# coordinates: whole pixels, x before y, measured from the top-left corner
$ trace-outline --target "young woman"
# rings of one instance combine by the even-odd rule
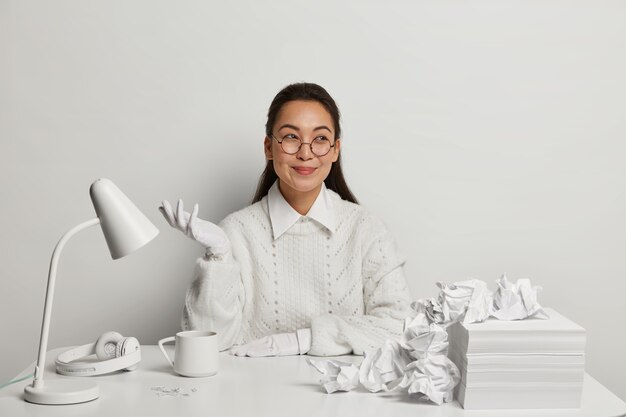
[[[383,224],[359,205],[344,180],[340,162],[341,135],[339,110],[331,96],[319,84],[299,83],[287,86],[276,95],[269,109],[264,142],[266,165],[251,205],[226,217],[218,226],[197,218],[198,206],[189,214],[184,211],[180,199],[175,211],[166,200],[160,209],[171,226],[178,229],[207,248],[206,255],[198,260],[195,277],[187,293],[182,320],[183,329],[202,329],[216,331],[220,338],[220,350],[230,348],[234,355],[261,356],[305,354],[324,356],[362,353],[380,346],[386,339],[400,337],[411,299],[402,269],[404,261],[398,254],[391,236]]]

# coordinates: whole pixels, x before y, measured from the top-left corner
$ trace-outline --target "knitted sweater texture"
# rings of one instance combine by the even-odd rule
[[[274,241],[266,196],[262,200],[228,216],[219,224],[231,241],[231,252],[223,257],[206,256],[198,259],[194,279],[187,292],[181,325],[185,330],[194,329],[212,330],[219,334],[221,350],[271,334],[311,328],[312,344],[309,354],[320,356],[363,353],[378,347],[388,338],[398,338],[403,330],[403,319],[408,316],[411,299],[402,268],[404,262],[384,224],[367,212],[362,206],[342,200],[339,195],[330,190],[337,225],[332,232],[306,215]]]

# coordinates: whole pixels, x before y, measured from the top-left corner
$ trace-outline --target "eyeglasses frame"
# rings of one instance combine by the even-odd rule
[[[319,155],[313,151],[312,146],[312,142],[304,142],[300,139],[300,145],[298,149],[294,152],[290,153],[284,150],[285,149],[281,146],[283,141],[281,141],[273,135],[275,134],[270,134],[269,137],[275,140],[276,140],[276,142],[280,144],[281,150],[285,153],[289,155],[294,155],[298,153],[301,149],[302,145],[306,145],[305,144],[309,145],[310,150],[312,154],[318,157],[322,157],[325,156],[335,147],[337,139],[334,140],[329,149],[325,154],[321,155]]]

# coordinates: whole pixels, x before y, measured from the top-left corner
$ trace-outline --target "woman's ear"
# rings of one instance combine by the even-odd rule
[[[340,149],[341,145],[341,141],[338,137],[335,141],[335,145],[333,148],[333,163],[336,162],[339,157]]]
[[[272,143],[270,139],[266,136],[264,140],[264,151],[266,159],[267,160],[271,160],[273,159],[272,148]]]

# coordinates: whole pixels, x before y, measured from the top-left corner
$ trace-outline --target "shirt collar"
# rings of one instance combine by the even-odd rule
[[[268,204],[269,214],[272,226],[274,240],[276,240],[297,222],[302,216],[294,209],[289,204],[285,199],[279,189],[277,179],[268,192]],[[332,232],[334,230],[335,220],[331,196],[324,183],[322,183],[321,190],[312,206],[306,216],[318,222]]]

